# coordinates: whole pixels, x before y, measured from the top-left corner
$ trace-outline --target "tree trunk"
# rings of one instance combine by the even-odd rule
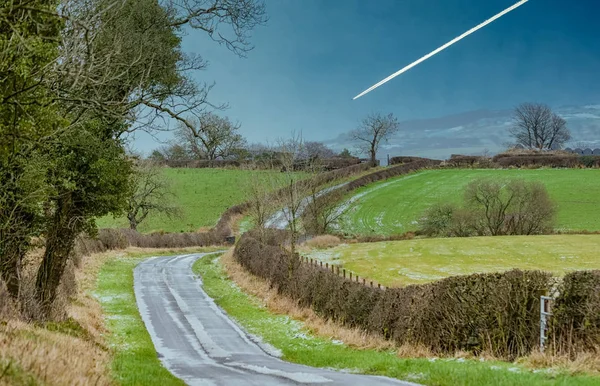
[[[372,147],[370,151],[370,160],[371,164],[373,167],[377,166],[376,155],[376,150]]]
[[[9,215],[14,218],[7,221],[8,226],[0,230],[0,278],[6,283],[8,292],[15,298],[19,296],[20,282],[20,266],[27,251],[29,250],[32,231],[33,216],[27,212],[17,209]],[[6,218],[5,213],[0,213],[0,222]]]
[[[132,217],[128,216],[129,225],[131,230],[137,230],[138,223],[134,216]]]
[[[74,245],[81,223],[73,213],[72,202],[69,195],[57,201],[57,209],[50,228],[47,234],[46,246],[42,262],[37,274],[36,285],[36,297],[42,306],[42,310],[45,316],[49,316],[53,302],[56,298],[57,290],[65,268]]]
[[[18,297],[20,288],[19,271],[20,263],[23,257],[21,252],[19,250],[18,241],[1,240],[4,235],[0,235],[0,243],[2,246],[0,249],[0,278],[6,283],[7,289],[11,296],[16,299]]]

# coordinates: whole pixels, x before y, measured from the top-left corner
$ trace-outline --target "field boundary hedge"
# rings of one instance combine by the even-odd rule
[[[320,173],[309,179],[297,181],[296,184],[307,187],[313,184],[320,186],[342,178],[361,173],[370,169],[371,165],[368,163],[360,163],[351,166],[322,173]],[[233,234],[231,223],[236,216],[241,215],[247,211],[251,204],[250,202],[245,202],[228,208],[222,215],[213,230],[219,234],[230,236]],[[272,193],[273,197],[281,196],[286,188],[281,188]]]
[[[239,168],[244,167],[260,169],[266,169],[281,168],[283,165],[280,159],[267,159],[265,160],[192,160],[163,161],[159,163],[163,165],[174,168]],[[344,168],[361,163],[361,159],[353,156],[348,158],[332,158],[320,159],[319,162],[323,169],[327,171],[335,170]],[[299,161],[294,164],[294,170],[303,170],[311,162],[303,161]]]
[[[410,162],[405,163],[374,172],[360,177],[327,193],[323,194],[316,198],[314,202],[309,203],[304,212],[305,214],[313,212],[313,206],[324,207],[324,204],[335,198],[348,193],[359,188],[375,182],[384,180],[428,168],[438,167],[443,161],[423,158],[405,157],[410,159]]]
[[[235,248],[234,257],[249,272],[269,281],[278,292],[296,301],[301,306],[311,307],[318,315],[350,327],[355,327],[378,334],[399,344],[422,345],[437,353],[452,354],[458,351],[485,352],[500,358],[511,360],[537,350],[539,346],[540,296],[551,292],[556,281],[550,273],[539,271],[523,271],[517,269],[501,273],[476,274],[450,277],[432,283],[395,288],[380,288],[369,280],[343,275],[332,266],[315,263],[291,254],[283,246],[288,235],[285,231],[268,230],[266,235],[251,231],[243,235]],[[557,298],[550,341],[557,342],[556,349],[562,352],[566,350],[593,351],[598,349],[600,330],[600,271],[588,272],[577,272],[567,275],[561,288],[565,292]]]
[[[214,228],[204,232],[171,233],[157,232],[146,235],[130,229],[116,229],[108,228],[100,229],[96,237],[81,235],[77,240],[73,254],[76,259],[84,255],[115,249],[124,249],[128,247],[155,248],[172,248],[199,247],[229,244],[228,238],[233,235],[232,222],[235,217],[244,213],[249,208],[249,201],[229,207],[221,216]],[[309,179],[297,181],[297,184],[306,185],[313,183],[321,185],[342,178],[368,170],[372,167],[366,163],[362,163],[343,168],[319,174]],[[280,195],[282,190],[273,191],[274,196]]]

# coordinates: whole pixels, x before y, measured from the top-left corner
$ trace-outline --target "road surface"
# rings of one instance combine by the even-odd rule
[[[290,220],[291,220],[291,216],[287,207],[285,207],[278,211],[273,214],[265,223],[265,227],[269,228],[280,229],[286,229]],[[307,207],[312,201],[312,196],[307,196],[301,200],[299,207],[296,214],[296,218],[299,218]],[[340,188],[348,184],[348,182],[344,183],[327,188],[320,191],[316,194],[316,197],[319,197],[325,194]]]
[[[193,261],[207,254],[187,255],[155,257],[141,263],[134,269],[134,289],[141,316],[150,334],[159,357],[166,368],[190,385],[262,385],[302,385],[306,384],[349,385],[415,385],[408,382],[382,377],[351,374],[288,363],[273,355],[274,350],[247,334],[220,309],[201,287],[201,280],[191,272]]]

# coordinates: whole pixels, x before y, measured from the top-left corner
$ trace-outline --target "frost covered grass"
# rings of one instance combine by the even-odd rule
[[[94,295],[100,302],[104,316],[104,323],[108,333],[106,337],[106,341],[113,353],[111,367],[113,377],[118,384],[125,385],[184,385],[184,382],[174,376],[162,366],[150,337],[140,316],[136,303],[133,286],[133,269],[139,262],[148,257],[184,253],[213,251],[217,248],[189,249],[182,250],[132,250],[107,261],[100,270]]]
[[[387,286],[399,286],[429,282],[456,275],[504,271],[514,268],[549,271],[560,275],[573,270],[600,269],[600,261],[598,257],[598,245],[600,245],[600,235],[588,235],[499,236],[495,237],[447,238],[435,238],[369,243],[343,244],[327,250],[314,250],[306,255],[312,258],[335,264],[341,264],[347,269],[363,277],[373,280]]]
[[[464,188],[473,179],[484,177],[497,178],[520,178],[530,181],[539,181],[545,184],[552,199],[558,206],[558,211],[556,225],[557,229],[580,230],[600,230],[600,197],[597,193],[600,189],[600,169],[539,169],[531,170],[519,169],[509,170],[487,169],[445,169],[441,170],[429,170],[372,184],[357,190],[347,199],[351,202],[350,209],[338,224],[341,231],[362,235],[376,234],[387,235],[417,230],[422,213],[431,205],[441,202],[461,202]]]
[[[194,264],[193,271],[202,276],[204,289],[226,312],[250,333],[259,337],[282,352],[283,359],[306,365],[367,374],[382,375],[415,382],[426,385],[582,385],[597,385],[600,378],[584,375],[569,375],[557,369],[544,369],[530,370],[521,365],[482,359],[448,358],[401,358],[397,350],[383,347],[379,349],[357,348],[342,342],[336,335],[339,331],[325,331],[328,321],[321,321],[319,326],[314,320],[306,322],[278,312],[277,304],[286,303],[285,307],[294,307],[286,300],[268,290],[268,285],[240,270],[228,256],[225,262],[211,257],[200,259]],[[312,318],[310,310],[295,310],[296,315]],[[261,296],[248,295],[240,287]],[[235,284],[228,277],[228,272],[237,279]],[[361,337],[350,338],[356,343]],[[226,273],[223,263],[229,268]],[[234,272],[229,271],[233,265]]]

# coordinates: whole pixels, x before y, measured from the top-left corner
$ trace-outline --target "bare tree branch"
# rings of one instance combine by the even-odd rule
[[[391,136],[399,131],[399,124],[397,118],[391,113],[387,115],[377,114],[371,114],[362,120],[358,128],[351,133],[352,138],[357,141],[361,142],[360,149],[369,155],[371,162],[374,166],[377,164],[376,155],[381,141],[388,141]]]

